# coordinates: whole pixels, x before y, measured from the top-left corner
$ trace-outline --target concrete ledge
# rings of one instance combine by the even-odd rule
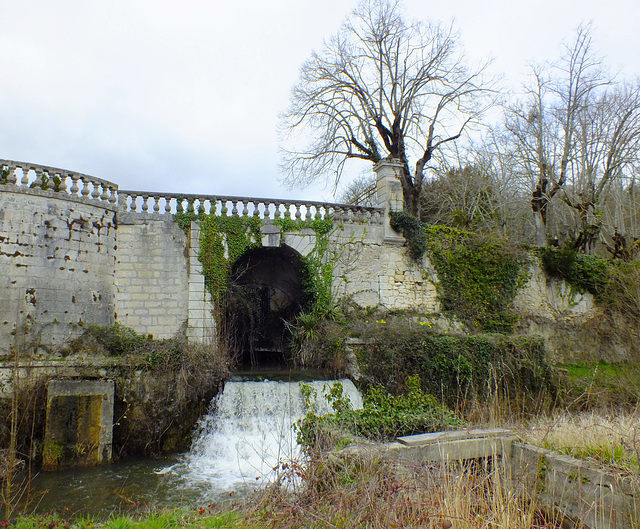
[[[475,428],[473,429],[467,429],[420,434],[402,437],[398,437],[397,441],[402,444],[408,446],[415,446],[445,441],[451,441],[465,439],[471,439],[502,436],[513,437],[513,431],[502,428]]]

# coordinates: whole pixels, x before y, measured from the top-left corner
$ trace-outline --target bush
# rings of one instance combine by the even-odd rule
[[[398,394],[407,391],[406,382],[408,376],[419,375],[425,392],[438,396],[441,401],[457,409],[472,401],[485,401],[489,398],[510,398],[515,402],[524,398],[524,405],[529,408],[537,406],[541,398],[546,395],[555,396],[556,389],[551,370],[545,359],[543,338],[536,336],[510,336],[482,334],[470,335],[436,334],[426,321],[395,318],[391,316],[385,319],[362,325],[361,334],[367,339],[354,346],[363,383],[370,386],[383,385],[389,393]]]
[[[329,432],[336,431],[340,434],[358,436],[377,441],[390,440],[401,436],[459,428],[466,423],[457,414],[438,404],[434,397],[423,393],[420,387],[420,377],[414,376],[406,379],[407,393],[399,395],[391,395],[381,386],[370,387],[364,396],[362,408],[354,410],[348,398],[343,395],[342,386],[336,382],[324,395],[332,407],[335,413],[320,416],[317,411],[312,405],[306,416],[296,424],[299,443],[308,450],[317,447],[319,437],[325,436]],[[309,386],[303,386],[303,391],[309,404],[314,390]]]
[[[589,292],[597,297],[602,295],[610,279],[610,273],[608,263],[604,258],[597,256],[580,254],[572,248],[543,247],[537,250],[544,270],[549,276],[564,280],[568,283],[574,292],[579,293]]]
[[[117,323],[112,326],[88,326],[83,336],[73,341],[72,348],[77,349],[86,343],[87,339],[93,339],[102,350],[105,353],[112,356],[121,356],[132,352],[146,343],[149,337],[136,333],[133,329]]]

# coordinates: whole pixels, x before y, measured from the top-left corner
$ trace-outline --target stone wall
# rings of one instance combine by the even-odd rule
[[[572,291],[571,286],[559,279],[547,277],[541,269],[535,256],[532,256],[528,272],[529,279],[526,285],[517,294],[514,305],[521,319],[515,330],[520,333],[544,336],[547,360],[563,363],[579,361],[602,360],[617,362],[628,359],[631,355],[638,329],[628,329],[626,321],[613,321],[614,315],[605,313],[604,309],[595,304],[593,296],[588,293],[582,294]]]
[[[173,220],[170,214],[157,218],[147,215],[125,213],[118,216],[118,228],[116,262],[115,320],[144,334],[150,334],[159,339],[172,337],[186,325],[188,315],[189,281],[189,264],[187,236]]]
[[[438,310],[435,285],[436,279],[435,273],[428,258],[424,258],[422,263],[417,263],[408,256],[403,237],[390,238],[385,236],[385,227],[381,225],[354,224],[339,225],[330,234],[330,244],[325,258],[335,261],[333,280],[334,295],[339,298],[348,298],[365,307],[380,306],[390,310],[413,309],[424,312],[434,312]],[[312,230],[283,233],[281,243],[290,247],[302,255],[307,256],[314,249],[316,237]]]
[[[28,339],[30,343],[19,345],[37,350],[37,343],[48,344],[54,348],[78,332],[81,324],[111,325],[114,321],[115,275],[115,252],[117,227],[116,208],[108,202],[96,202],[83,197],[62,196],[42,190],[29,188],[14,192],[13,186],[0,186],[0,355],[9,353],[12,346],[24,336],[23,330],[29,328]]]

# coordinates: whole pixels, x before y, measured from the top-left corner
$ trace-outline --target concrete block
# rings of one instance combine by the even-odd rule
[[[110,380],[54,380],[48,382],[45,440],[43,451],[43,470],[52,470],[67,466],[90,466],[110,461],[112,454],[112,437],[114,394],[114,382]]]

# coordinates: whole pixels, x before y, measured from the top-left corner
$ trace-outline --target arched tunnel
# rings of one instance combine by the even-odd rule
[[[229,281],[225,306],[225,327],[230,351],[239,368],[274,367],[286,365],[285,349],[287,341],[291,334],[290,326],[306,304],[303,283],[303,263],[298,253],[286,246],[279,247],[262,247],[249,250],[233,264]]]

